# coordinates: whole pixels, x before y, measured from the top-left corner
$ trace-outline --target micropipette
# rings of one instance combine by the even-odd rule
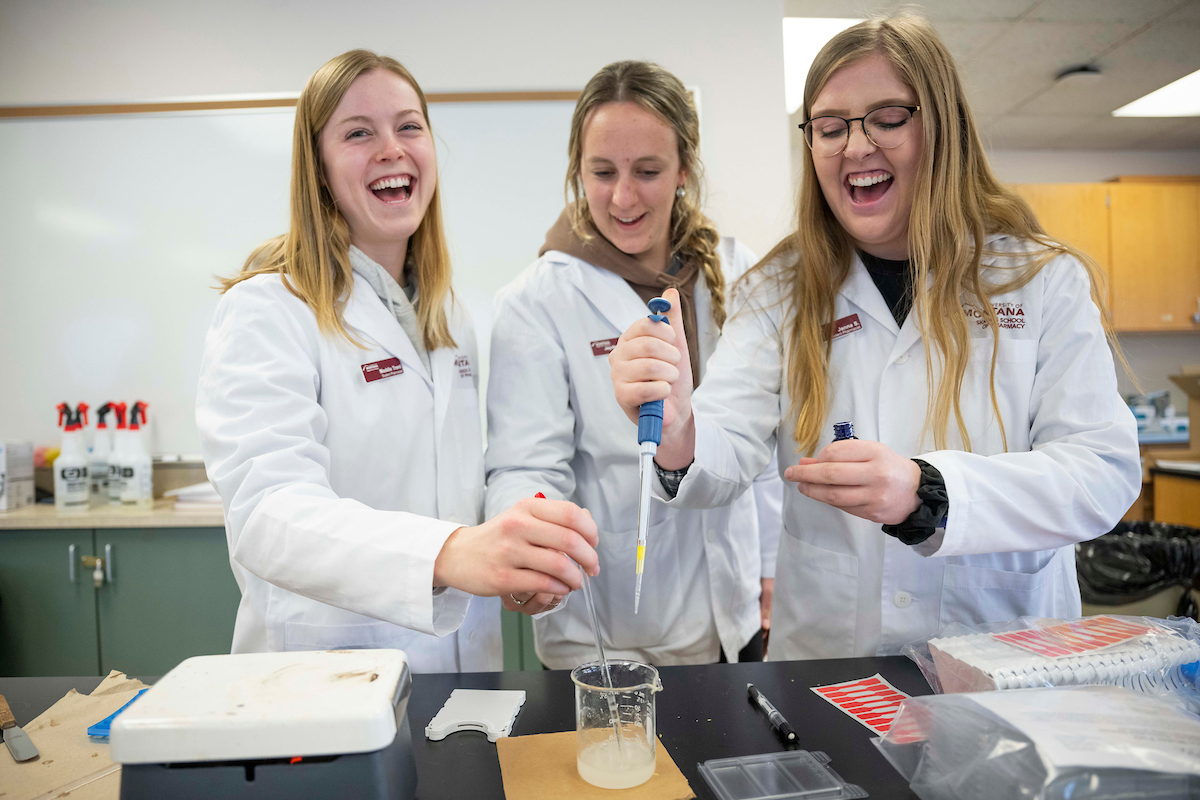
[[[651,492],[651,481],[654,473],[653,460],[661,441],[663,409],[663,400],[645,402],[639,408],[638,439],[640,447],[640,484],[634,613],[638,613],[642,583]],[[670,302],[660,296],[649,301],[648,306],[653,313],[648,317],[658,322],[668,322],[664,313],[670,309]]]

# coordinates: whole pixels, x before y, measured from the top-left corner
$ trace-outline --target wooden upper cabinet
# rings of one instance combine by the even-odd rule
[[[1200,300],[1200,184],[1114,183],[1108,187],[1111,199],[1110,214],[1113,314],[1115,328],[1126,331],[1173,331],[1200,330],[1200,326],[1193,322]]]
[[[1200,331],[1200,325],[1192,320],[1200,302],[1200,184],[1191,180],[1143,182],[1135,180],[1107,183],[1073,184],[1022,184],[1011,187],[1029,202],[1048,234],[1087,253],[1104,269],[1109,279],[1108,303],[1115,328],[1120,331]]]
[[[1031,206],[1048,235],[1057,240],[1073,246],[1090,256],[1107,274],[1111,275],[1109,185],[1093,183],[1080,184],[1021,184],[1012,186]],[[1110,277],[1108,304],[1112,307],[1111,281]]]

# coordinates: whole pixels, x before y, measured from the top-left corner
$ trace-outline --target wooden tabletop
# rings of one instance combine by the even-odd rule
[[[37,504],[5,512],[0,512],[0,530],[113,528],[224,527],[223,512],[219,507],[211,508],[178,510],[174,499],[157,499],[152,509],[138,509],[115,506],[106,506],[73,513],[59,513],[53,504]]]

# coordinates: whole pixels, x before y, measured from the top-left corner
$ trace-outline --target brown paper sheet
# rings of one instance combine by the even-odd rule
[[[499,738],[497,746],[506,800],[560,800],[565,797],[574,800],[687,800],[695,797],[687,781],[668,753],[660,738],[656,747],[656,769],[653,777],[643,785],[623,790],[601,789],[585,782],[579,775],[576,766],[576,732],[531,735]]]
[[[119,765],[110,760],[108,743],[92,741],[86,734],[87,728],[115,712],[147,686],[140,681],[128,679],[123,673],[112,671],[90,695],[82,695],[73,690],[23,728],[40,752],[39,759],[18,764],[9,758],[6,750],[0,753],[0,800],[53,800],[69,796],[71,800],[117,800],[119,793]]]

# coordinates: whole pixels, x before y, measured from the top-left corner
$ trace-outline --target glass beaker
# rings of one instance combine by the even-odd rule
[[[662,687],[657,670],[651,666],[632,661],[610,660],[608,666],[613,688],[607,688],[599,662],[584,663],[570,673],[575,686],[577,733],[577,769],[582,779],[599,788],[620,789],[638,786],[651,778],[655,771],[656,724],[655,695]]]

